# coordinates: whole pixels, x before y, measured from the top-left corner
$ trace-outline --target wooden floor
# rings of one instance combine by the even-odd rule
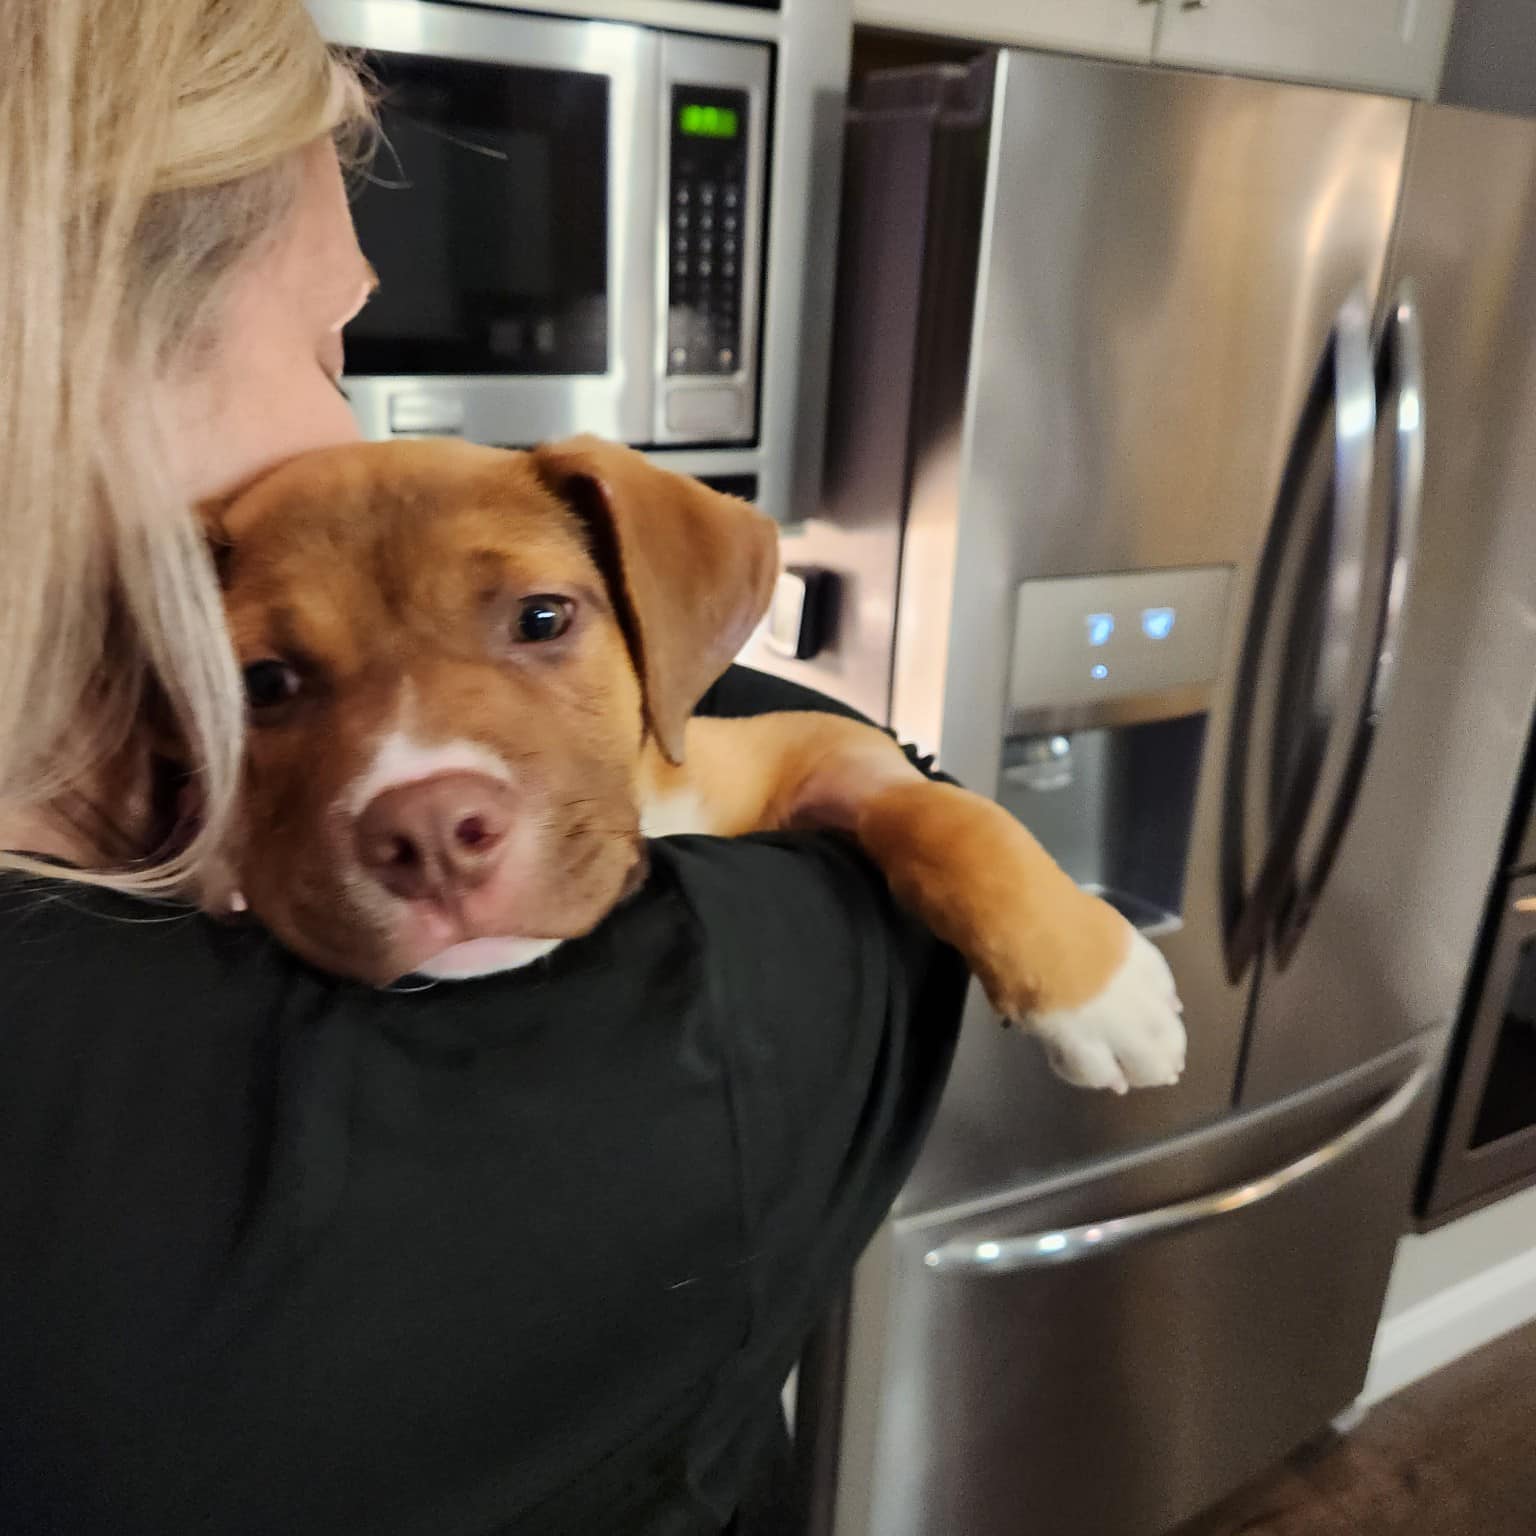
[[[1347,1437],[1332,1436],[1294,1455],[1281,1470],[1179,1531],[1175,1536],[1536,1536],[1536,1324],[1511,1334],[1377,1405]]]

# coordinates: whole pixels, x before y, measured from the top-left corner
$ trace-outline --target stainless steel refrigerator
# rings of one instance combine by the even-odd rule
[[[753,660],[851,700],[1014,809],[1083,883],[1103,891],[1163,946],[1186,999],[1191,1065],[1180,1087],[1117,1099],[1073,1091],[973,1001],[956,1067],[923,1159],[801,1376],[802,1430],[811,1453],[812,1530],[847,1536],[1158,1536],[1257,1473],[1350,1404],[1361,1385],[1445,1042],[1488,893],[1536,695],[1536,132],[1529,124],[1371,96],[1006,52],[974,64],[872,76],[850,121],[827,479],[822,515],[786,541],[791,571]]]

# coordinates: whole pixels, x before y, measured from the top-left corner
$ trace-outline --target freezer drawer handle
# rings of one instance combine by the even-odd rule
[[[1112,1251],[1138,1241],[1169,1234],[1254,1207],[1313,1178],[1349,1156],[1398,1123],[1411,1108],[1433,1073],[1433,1063],[1426,1059],[1389,1097],[1335,1138],[1274,1172],[1195,1198],[1147,1211],[1077,1226],[983,1241],[957,1240],[927,1252],[924,1263],[937,1272],[959,1274],[1003,1274],[1067,1263]]]

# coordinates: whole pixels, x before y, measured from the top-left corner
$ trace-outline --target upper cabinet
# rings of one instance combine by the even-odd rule
[[[1164,0],[1153,56],[1158,62],[1363,88],[1431,98],[1436,92],[1455,0]]]
[[[854,0],[853,11],[855,23],[1032,47],[1040,47],[1146,61],[1151,56],[1158,11],[1157,0]]]
[[[983,41],[1059,49],[1096,55],[1429,97],[1436,92],[1456,0],[854,0],[854,19],[862,24]]]

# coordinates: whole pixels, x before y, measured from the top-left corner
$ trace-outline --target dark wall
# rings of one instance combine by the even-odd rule
[[[1452,27],[1440,96],[1445,103],[1536,117],[1536,4],[1531,0],[1460,0]]]

